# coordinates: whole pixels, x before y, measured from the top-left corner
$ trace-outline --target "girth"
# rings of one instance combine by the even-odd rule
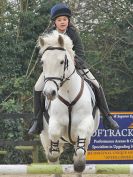
[[[75,99],[70,103],[71,102],[69,102],[59,95],[58,96],[59,100],[65,104],[68,108],[69,119],[68,130],[68,135],[69,139],[72,144],[74,144],[76,143],[72,140],[71,135],[71,125],[72,121],[71,116],[72,109],[73,107],[80,98],[83,92],[84,86],[84,80],[85,79],[81,78],[81,87],[79,92]]]

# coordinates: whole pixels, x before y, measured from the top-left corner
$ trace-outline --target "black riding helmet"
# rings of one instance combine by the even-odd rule
[[[51,8],[51,14],[50,12],[51,16],[51,20],[55,20],[57,17],[62,16],[67,16],[69,19],[71,16],[71,11],[68,7],[68,6],[63,3],[59,3],[55,5]]]

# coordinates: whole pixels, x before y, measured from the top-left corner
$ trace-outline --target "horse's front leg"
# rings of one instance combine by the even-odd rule
[[[54,163],[58,163],[60,154],[60,146],[61,148],[59,141],[59,140],[61,136],[62,128],[59,124],[59,122],[52,118],[51,120],[50,118],[49,127],[49,134],[50,144],[48,158],[49,161]]]
[[[91,115],[88,119],[88,117],[81,122],[77,129],[77,141],[75,146],[74,161],[74,170],[79,173],[82,173],[84,171],[86,162],[86,153],[88,146],[88,145],[90,142],[90,141],[94,127],[94,124],[92,116]]]

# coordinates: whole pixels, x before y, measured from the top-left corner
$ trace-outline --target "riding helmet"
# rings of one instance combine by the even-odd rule
[[[57,17],[62,16],[67,16],[69,19],[71,16],[71,11],[68,7],[68,6],[63,3],[59,3],[55,5],[51,8],[51,14],[50,12],[51,16],[51,20],[55,20]]]

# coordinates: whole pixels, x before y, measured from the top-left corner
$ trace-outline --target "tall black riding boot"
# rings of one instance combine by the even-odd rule
[[[107,103],[104,92],[101,86],[98,88],[95,87],[96,91],[97,96],[96,94],[98,105],[98,106],[103,116],[103,125],[105,129],[112,129],[114,130],[119,128],[119,126],[116,121],[114,121],[111,114],[110,113]]]
[[[42,91],[35,91],[34,89],[33,93],[34,97],[33,99],[34,107],[34,116],[33,123],[31,127],[28,132],[29,135],[40,134],[43,129],[43,111],[41,99],[41,95]]]

